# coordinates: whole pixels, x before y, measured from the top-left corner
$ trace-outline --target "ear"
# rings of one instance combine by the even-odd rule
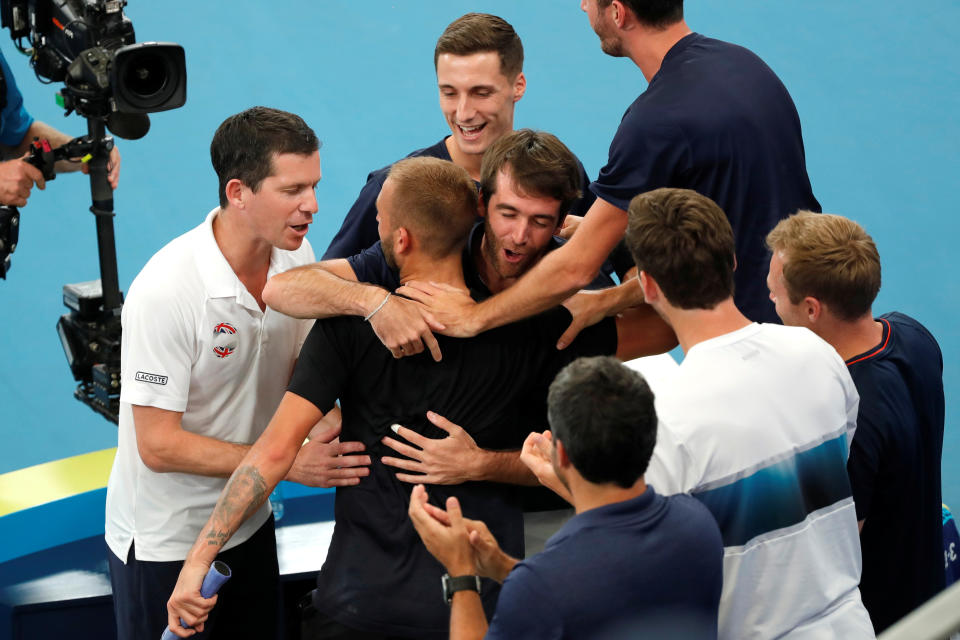
[[[816,324],[824,312],[824,307],[818,299],[808,296],[802,302],[803,311],[811,326]]]
[[[562,442],[554,438],[553,441],[553,445],[556,451],[556,457],[557,463],[560,468],[565,468],[572,466],[568,455]]]
[[[406,255],[412,250],[412,237],[410,233],[406,228],[401,226],[402,227],[397,228],[392,236],[394,244],[394,251],[396,255]]]
[[[645,302],[651,304],[655,301],[660,299],[661,295],[660,289],[655,280],[644,271],[640,270],[638,275]]]
[[[482,192],[480,192],[478,200],[478,216],[485,218],[487,214],[487,205],[486,200]]]
[[[628,17],[628,13],[626,8],[620,0],[614,0],[608,8],[612,11],[611,17],[614,23],[619,29],[623,29],[625,27]]]
[[[738,266],[737,257],[736,259],[736,254],[734,254],[733,259],[733,270],[735,273]]]
[[[513,101],[514,103],[520,100],[524,96],[526,87],[526,81],[524,73],[522,71],[517,74],[513,84]]]
[[[235,208],[241,209],[245,208],[245,200],[244,185],[241,180],[234,178],[229,181],[225,186],[225,194],[229,205]]]

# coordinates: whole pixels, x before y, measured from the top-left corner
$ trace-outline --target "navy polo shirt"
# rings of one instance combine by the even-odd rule
[[[643,494],[635,498],[578,513],[547,541],[544,551],[517,564],[505,580],[487,638],[558,638],[636,637],[641,630],[645,637],[681,637],[715,638],[722,581],[723,544],[715,520],[701,503],[687,495],[659,496],[649,485]]]
[[[781,81],[759,57],[742,47],[690,33],[671,48],[648,87],[627,109],[609,149],[608,162],[590,188],[598,197],[626,211],[634,196],[660,187],[689,188],[713,199],[726,212],[736,239],[735,303],[753,321],[779,323],[765,283],[770,258],[764,238],[777,222],[801,209],[820,211],[807,174],[800,122],[795,105]]]
[[[846,361],[860,398],[857,426],[850,450],[848,468],[858,520],[865,520],[861,535],[863,569],[860,588],[864,604],[878,633],[940,591],[944,586],[943,531],[941,517],[941,462],[944,422],[943,356],[935,339],[919,322],[898,311],[878,317],[884,331],[879,345]]]

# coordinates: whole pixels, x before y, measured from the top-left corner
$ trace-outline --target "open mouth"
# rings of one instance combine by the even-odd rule
[[[457,126],[462,136],[468,140],[474,140],[478,138],[486,125],[485,123],[479,125],[471,126],[462,125],[458,124]]]
[[[507,261],[511,263],[518,263],[524,259],[525,255],[520,253],[514,252],[508,249],[504,248],[503,250],[504,256]]]
[[[303,234],[307,232],[309,226],[309,222],[304,224],[296,225],[290,225],[290,229],[291,228],[298,233]]]

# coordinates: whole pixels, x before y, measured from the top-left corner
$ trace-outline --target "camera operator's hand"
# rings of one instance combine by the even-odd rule
[[[118,185],[121,160],[121,157],[117,147],[115,145],[110,152],[110,158],[108,162],[108,180],[112,189],[116,189]],[[83,163],[80,168],[84,174],[89,174],[89,164]]]
[[[37,168],[25,161],[25,157],[3,162],[0,162],[0,204],[24,207],[35,183],[41,190],[45,188],[45,182],[42,174]]]

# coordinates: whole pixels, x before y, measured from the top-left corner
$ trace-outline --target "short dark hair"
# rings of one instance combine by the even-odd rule
[[[319,149],[320,143],[314,131],[298,115],[267,107],[257,106],[229,117],[219,126],[213,137],[210,148],[211,160],[219,180],[219,197],[222,208],[227,205],[225,187],[230,180],[237,179],[254,191],[258,191],[264,179],[273,174],[273,157],[279,154],[290,153],[308,156]]]
[[[581,195],[581,176],[578,161],[569,149],[553,134],[528,129],[520,129],[498,139],[483,154],[481,169],[481,191],[486,202],[496,193],[497,177],[501,169],[508,169],[511,178],[520,192],[525,195],[552,198],[560,201],[558,223],[562,221],[574,203]]]
[[[641,23],[651,28],[662,29],[678,22],[683,19],[683,0],[619,0],[633,12]],[[604,8],[610,5],[613,0],[597,0],[599,7]]]
[[[548,417],[554,438],[562,442],[573,465],[583,478],[594,484],[612,483],[623,488],[630,488],[646,471],[656,442],[657,424],[653,393],[642,376],[611,356],[579,358],[563,368],[550,386],[548,397]]]
[[[711,309],[734,294],[735,245],[732,229],[723,211],[714,201],[692,190],[668,188],[661,188],[636,196],[630,203],[628,212],[629,220],[625,240],[638,268],[653,277],[670,303],[682,309]]]
[[[440,55],[445,53],[460,56],[465,56],[485,52],[496,52],[500,60],[500,70],[505,77],[513,79],[522,71],[524,55],[522,43],[512,26],[502,18],[490,14],[478,13],[468,13],[449,24],[437,41],[434,57],[435,69]]]
[[[419,242],[424,253],[435,258],[442,258],[461,252],[478,213],[478,194],[475,184],[465,169],[449,161],[424,156],[404,159],[391,166],[387,178],[394,183],[394,214],[389,222],[394,228],[407,227]]]
[[[784,282],[791,302],[796,305],[809,295],[823,302],[834,315],[845,321],[856,320],[871,312],[872,306],[881,286],[881,265],[879,253],[873,239],[857,222],[841,216],[802,211],[779,222],[767,236],[766,241],[769,249],[782,253]]]

